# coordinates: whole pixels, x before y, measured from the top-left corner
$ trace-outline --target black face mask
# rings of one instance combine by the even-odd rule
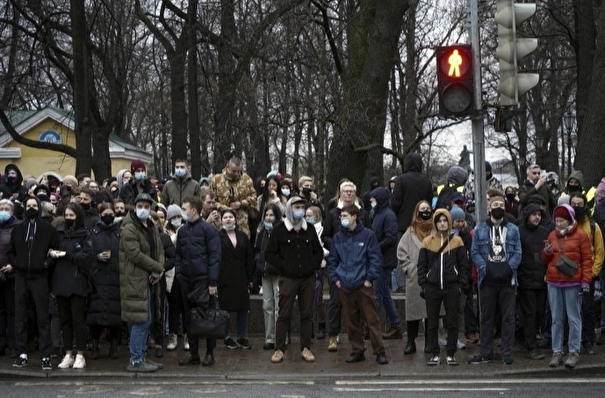
[[[6,181],[8,184],[12,184],[12,183],[16,182],[16,177],[12,176],[8,176],[6,179]]]
[[[303,195],[307,197],[310,196],[311,192],[312,192],[312,188],[303,188],[302,191]]]
[[[513,201],[515,198],[515,194],[506,194],[506,198],[510,201]]]
[[[586,209],[583,207],[572,207],[575,213],[575,216],[576,220],[581,221],[583,221],[586,216]]]
[[[39,213],[39,212],[37,209],[33,208],[28,208],[25,212],[25,216],[29,219],[33,219],[37,217]]]
[[[86,211],[88,211],[91,207],[91,203],[81,203],[80,206]]]
[[[431,219],[432,213],[430,210],[425,210],[427,211],[420,211],[418,214],[421,219],[426,221]]]
[[[115,219],[116,218],[112,215],[105,215],[101,216],[101,221],[106,225],[112,225]]]
[[[125,213],[120,211],[116,211],[115,214],[116,217],[121,217],[125,216]]]
[[[503,219],[503,218],[505,214],[505,210],[503,208],[497,207],[499,208],[495,208],[491,209],[491,215],[494,219],[499,220]]]
[[[68,229],[72,229],[75,225],[75,219],[65,219],[65,228]]]
[[[576,192],[581,191],[581,189],[579,185],[567,185],[567,191],[571,193],[572,192]]]

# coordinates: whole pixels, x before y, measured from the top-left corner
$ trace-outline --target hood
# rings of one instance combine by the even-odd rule
[[[422,158],[420,154],[416,153],[410,153],[405,157],[403,167],[403,173],[415,171],[416,172],[422,172]]]
[[[523,224],[527,224],[528,218],[530,215],[537,211],[541,212],[542,219],[543,218],[545,217],[545,213],[538,204],[532,203],[531,203],[526,206],[523,209],[521,213],[521,218],[523,222]]]
[[[116,177],[116,179],[118,183],[118,187],[121,188],[123,185],[123,175],[126,171],[130,171],[126,169],[123,169],[119,171]]]
[[[291,230],[295,224],[293,216],[292,207],[292,200],[294,199],[298,199],[298,197],[291,197],[287,202],[285,208],[285,219],[284,221],[286,226],[288,230]],[[302,224],[302,229],[305,230],[307,229],[307,224],[304,218],[304,216],[301,220]]]
[[[4,172],[4,181],[6,182],[8,177],[7,175],[10,170],[12,170],[16,171],[17,175],[16,181],[11,184],[12,185],[17,186],[21,186],[23,181],[23,177],[21,172],[19,168],[14,164],[10,164],[6,165]]]
[[[437,230],[436,224],[436,220],[442,215],[445,215],[448,221],[448,228],[447,235],[448,237],[451,233],[452,227],[452,220],[449,211],[446,209],[437,209],[434,214],[433,216],[433,220],[434,230],[436,234],[440,234]]]
[[[390,194],[388,189],[384,187],[379,187],[374,189],[370,192],[370,196],[376,199],[377,204],[376,208],[384,208],[389,206],[389,198]]]
[[[580,182],[580,186],[583,190],[584,184],[584,179],[582,171],[578,170],[574,170],[570,175],[568,179],[567,180],[567,184],[569,184],[569,180],[573,178],[578,180]]]
[[[468,178],[468,171],[463,168],[459,166],[452,166],[447,173],[447,182],[452,184],[456,186],[461,186],[465,184]]]
[[[369,183],[369,187],[370,191],[371,191],[376,188],[377,188],[381,185],[378,177],[373,176],[372,178],[371,176]]]
[[[568,204],[564,204],[557,206],[553,211],[553,215],[552,217],[554,221],[555,215],[555,214],[559,209],[563,208],[570,216],[572,220],[571,219],[571,224],[573,224],[575,220],[575,212],[572,207]]]

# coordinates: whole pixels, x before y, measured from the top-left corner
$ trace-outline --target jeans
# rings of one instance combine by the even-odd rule
[[[548,300],[550,305],[552,316],[552,325],[551,329],[552,339],[552,352],[563,352],[565,314],[567,314],[567,319],[569,326],[569,333],[568,342],[569,352],[579,353],[581,344],[582,326],[581,310],[582,304],[582,298],[581,291],[579,286],[565,287],[558,287],[548,284]]]
[[[129,324],[130,332],[129,348],[131,363],[136,364],[141,362],[145,359],[147,351],[147,343],[149,332],[149,328],[153,321],[155,309],[155,298],[154,293],[151,288],[149,288],[148,295],[148,317],[146,322],[142,324]]]
[[[336,336],[340,333],[341,327],[341,322],[342,306],[340,298],[338,289],[334,283],[330,283],[330,300],[328,306],[328,332],[329,336]]]
[[[80,296],[74,294],[69,297],[57,297],[58,306],[61,323],[61,330],[63,338],[63,343],[67,351],[71,352],[73,345],[73,341],[75,336],[76,348],[79,351],[86,351],[86,345],[87,336],[86,325],[86,297]]]
[[[265,332],[265,343],[275,343],[276,325],[277,315],[279,311],[279,290],[278,286],[279,282],[279,275],[263,275],[262,278],[263,300],[263,308]]]
[[[389,320],[391,327],[400,327],[401,323],[399,318],[393,301],[390,293],[389,284],[392,272],[390,269],[383,268],[378,279],[374,281],[374,292],[376,299],[378,315],[380,314],[384,305],[386,314]]]
[[[321,268],[315,272],[316,279],[315,284],[315,294],[313,310],[318,323],[321,324],[326,324],[326,305],[323,298],[323,289],[325,277],[327,273],[326,268]]]
[[[475,310],[474,295],[476,288],[474,285],[471,285],[470,290],[468,295],[464,296],[465,297],[464,308],[464,321],[465,335],[478,332],[478,324],[477,315]]]

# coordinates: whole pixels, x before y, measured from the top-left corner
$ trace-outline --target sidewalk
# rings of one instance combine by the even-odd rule
[[[177,351],[166,352],[162,359],[153,358],[153,349],[149,350],[150,358],[164,364],[164,369],[148,374],[127,373],[128,356],[127,345],[119,346],[120,359],[108,359],[108,342],[103,341],[101,347],[102,357],[98,360],[87,359],[87,368],[83,370],[60,370],[56,368],[61,358],[52,358],[54,370],[50,372],[42,372],[39,352],[31,354],[28,366],[20,369],[12,368],[13,359],[6,356],[0,357],[0,379],[29,378],[142,378],[153,377],[210,380],[293,380],[337,377],[341,378],[374,377],[430,377],[441,378],[478,377],[519,377],[530,376],[559,377],[570,374],[601,372],[605,369],[605,346],[597,346],[597,355],[581,356],[579,365],[572,370],[561,367],[554,369],[547,367],[552,351],[544,350],[546,360],[528,360],[517,344],[513,348],[514,364],[505,366],[498,359],[486,365],[469,365],[466,361],[478,352],[477,344],[472,344],[457,352],[458,366],[445,365],[445,353],[442,349],[442,364],[434,367],[426,366],[429,355],[423,353],[423,336],[417,339],[418,353],[411,355],[403,355],[405,340],[385,340],[386,351],[389,361],[388,365],[379,366],[371,352],[366,352],[366,362],[349,364],[344,361],[351,351],[345,334],[340,335],[341,342],[337,352],[327,352],[327,340],[315,340],[312,349],[317,361],[310,363],[304,362],[300,356],[299,337],[293,334],[293,341],[280,364],[271,363],[272,350],[262,350],[263,339],[258,337],[251,338],[252,350],[228,350],[220,341],[215,351],[216,365],[211,367],[194,366],[190,367],[178,367],[178,361],[186,356],[187,352],[182,349],[182,340]]]

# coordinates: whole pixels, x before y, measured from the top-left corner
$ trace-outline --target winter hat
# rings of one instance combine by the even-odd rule
[[[76,187],[78,186],[78,182],[74,175],[67,175],[63,177],[63,182],[67,182],[66,181],[70,183],[72,187]]]
[[[169,220],[177,216],[181,216],[181,208],[177,205],[173,204],[169,206],[168,205],[166,219]]]
[[[553,214],[553,219],[556,219],[557,217],[565,219],[570,222],[570,223],[574,221],[575,217],[575,212],[572,207],[567,204],[562,204],[564,205],[557,206],[554,211]]]
[[[486,161],[485,162],[485,171],[487,172],[491,172],[492,170],[492,166],[490,162]]]
[[[30,189],[37,184],[37,181],[33,178],[28,178],[24,185],[25,185],[28,190]]]
[[[447,176],[447,182],[452,183],[456,186],[460,186],[464,185],[468,178],[468,172],[463,168],[459,166],[453,166],[448,169]]]
[[[557,205],[570,204],[570,196],[564,193],[557,199]]]
[[[450,213],[452,221],[453,220],[461,219],[465,219],[465,212],[459,206],[455,205],[451,207]]]
[[[142,168],[145,170],[146,170],[146,166],[144,162],[142,160],[138,159],[131,161],[131,173],[133,173],[134,174],[136,169]]]

